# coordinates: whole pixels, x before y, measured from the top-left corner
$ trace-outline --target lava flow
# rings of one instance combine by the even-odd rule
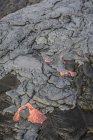
[[[33,123],[43,124],[43,123],[47,118],[45,115],[33,107],[32,106],[30,103],[26,103],[26,104],[20,107],[16,112],[13,118],[14,121],[19,121],[20,119],[20,111],[26,108],[30,109],[29,110],[29,114],[27,118],[29,122],[30,121]]]
[[[77,73],[76,72],[68,71],[61,71],[63,72],[59,72],[59,73],[61,77],[68,76],[72,76],[73,77],[77,75]]]

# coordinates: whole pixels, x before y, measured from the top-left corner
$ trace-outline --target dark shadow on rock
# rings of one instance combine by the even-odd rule
[[[14,127],[15,129],[14,124],[12,117],[13,119],[13,115],[9,113],[7,113],[3,114],[3,109],[7,108],[8,107],[12,104],[11,101],[11,100],[6,94],[2,93],[1,95],[0,93],[0,140],[6,140],[4,137],[6,137],[7,139],[8,140],[8,137],[10,137],[11,136],[12,138],[15,133]]]
[[[12,116],[8,114],[4,115],[0,114],[0,140],[5,140],[4,137],[6,136],[10,136],[10,134],[12,138],[14,133],[15,133],[14,128],[14,124],[12,120]]]
[[[63,111],[65,112],[58,110],[60,109],[55,109],[54,113],[48,114],[48,118],[43,125],[40,132],[37,140],[83,140],[86,136],[86,140],[90,140],[89,139],[88,137],[90,136],[90,138],[93,137],[93,136],[88,135],[86,135],[89,129],[91,128],[92,131],[93,125],[93,114],[92,110],[90,113],[90,111],[86,111],[79,109],[76,107],[75,109],[67,111]]]
[[[1,93],[3,94],[0,94],[0,110],[1,114],[3,110],[4,109],[8,107],[12,104],[10,97],[8,97],[5,93]]]
[[[17,78],[17,76],[10,73],[7,74],[7,75],[0,80],[0,93],[4,92],[17,88],[20,83],[20,82]]]
[[[84,137],[85,138],[81,140],[93,140],[93,134],[91,133],[90,133]]]

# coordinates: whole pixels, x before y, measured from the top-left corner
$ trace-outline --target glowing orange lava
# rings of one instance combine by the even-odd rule
[[[43,123],[47,118],[45,115],[33,107],[32,106],[30,103],[26,103],[26,104],[22,106],[18,109],[14,115],[13,120],[15,121],[19,121],[20,119],[20,114],[19,114],[21,110],[25,109],[27,107],[29,110],[29,114],[27,118],[29,122],[30,121],[33,123],[43,124]]]
[[[77,75],[77,73],[76,72],[68,71],[61,71],[63,72],[59,72],[59,73],[61,77],[68,76],[72,76],[73,77]]]

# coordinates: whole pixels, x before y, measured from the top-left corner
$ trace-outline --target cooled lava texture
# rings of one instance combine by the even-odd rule
[[[89,138],[89,140],[93,138],[93,96],[92,92],[93,84],[93,77],[92,79],[93,70],[92,63],[90,62],[85,62],[83,66],[78,67],[78,65],[74,63],[74,61],[67,61],[67,64],[65,61],[65,65],[68,70],[71,70],[73,67],[74,65],[74,70],[78,71],[77,72],[77,76],[73,78],[73,86],[75,86],[77,93],[77,107],[68,111],[62,111],[56,107],[52,113],[47,113],[47,119],[44,123],[41,129],[39,129],[38,136],[37,140],[80,140],[78,139],[84,140],[82,139],[88,140]],[[3,116],[2,113],[3,109],[12,104],[10,98],[3,93],[1,92],[7,91],[17,87],[20,83],[18,79],[14,75],[9,73],[5,77],[1,79],[0,84],[1,86],[0,91],[1,89],[0,100],[0,119],[0,137],[5,140],[9,138],[10,139],[12,134],[16,140],[16,133],[14,123],[12,120],[13,114],[10,115],[6,113]],[[21,115],[24,119],[26,121],[24,117],[25,113],[24,115]],[[3,84],[3,89],[2,87]],[[73,62],[73,66],[72,63]],[[91,73],[91,77],[90,75]]]
[[[52,112],[54,113],[48,114],[48,118],[44,124],[43,125],[38,137],[38,140],[81,140],[85,139],[83,140],[90,138],[89,140],[92,138],[93,138],[93,132],[92,134],[93,126],[93,112],[86,111],[79,109],[77,107],[69,111],[64,111],[64,112],[57,109],[54,110],[56,111]]]
[[[0,92],[0,140],[9,140],[10,139],[11,140],[12,136],[14,136],[16,134],[13,120],[12,117],[14,116],[12,114],[8,113],[3,114],[3,110],[7,107],[10,107],[8,106],[12,105],[11,100],[8,96],[4,95],[6,94],[4,93],[1,94]]]
[[[48,140],[52,137],[64,139],[90,139],[93,135],[92,122],[91,118],[86,120],[86,115],[88,114],[87,118],[92,117],[93,105],[93,39],[93,0],[44,0],[39,3],[28,6],[12,14],[7,15],[0,20],[0,84],[1,93],[12,99],[11,100],[13,105],[7,108],[5,103],[3,113],[1,110],[1,114],[6,116],[6,112],[7,113],[13,116],[19,108],[24,108],[25,104],[31,104],[33,108],[35,108],[41,112],[46,115],[51,113],[58,114],[59,112],[59,120],[57,125],[57,115],[50,120],[54,119],[56,123],[54,123],[55,127],[55,132],[53,126],[48,123],[49,119],[48,118],[42,126],[27,120],[29,109],[21,110],[20,114],[21,118],[13,127],[13,131],[15,131],[17,135],[13,135],[12,139],[23,140],[36,140],[40,137]],[[44,136],[48,131],[44,132],[45,126],[48,128],[48,124],[50,125],[51,129],[48,136],[44,138]],[[3,132],[1,137],[5,140],[5,136]],[[13,77],[8,78],[10,73]],[[63,125],[63,119],[66,120]],[[62,125],[60,129],[59,123]],[[30,111],[31,114],[31,108]]]
[[[78,67],[77,72],[78,73],[74,80],[77,92],[78,92],[77,97],[77,107],[71,110],[67,111],[61,111],[57,109],[55,109],[53,113],[49,114],[48,113],[48,118],[43,125],[39,134],[38,139],[39,140],[91,140],[93,137],[93,76],[93,68],[91,62],[85,62],[83,66]],[[70,66],[70,63],[69,64]]]
[[[27,5],[36,4],[34,3],[38,3],[42,0],[0,0],[0,19],[9,14],[14,12],[27,6]]]
[[[13,114],[11,113],[6,113],[4,114],[3,110],[8,107],[12,105],[11,98],[5,94],[5,91],[7,91],[11,90],[15,88],[17,88],[17,87],[20,83],[16,76],[12,74],[8,73],[7,75],[6,73],[6,76],[0,80],[0,140],[11,140],[12,135],[13,136],[15,136],[16,132],[15,131],[14,123],[12,117],[13,119]]]

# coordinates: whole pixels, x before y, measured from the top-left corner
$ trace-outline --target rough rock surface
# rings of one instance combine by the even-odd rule
[[[33,4],[40,2],[42,0],[0,0],[0,19],[7,15],[16,11],[23,8],[23,7],[27,7],[25,6]]]
[[[4,114],[5,113],[2,114],[4,108],[6,108],[10,106],[11,104],[12,106],[11,99],[4,94],[5,93],[0,93],[0,140],[12,140],[10,139],[16,135],[15,126],[14,128],[15,125],[12,118],[14,116],[9,113],[10,111],[9,109],[9,112]]]
[[[48,118],[45,123],[44,121],[43,127],[42,127],[38,137],[38,140],[87,140],[85,139],[90,140],[92,140],[93,136],[93,133],[91,133],[91,130],[93,130],[93,112],[86,111],[82,110],[77,107],[71,110],[67,111],[64,112],[57,109],[55,109],[53,113],[48,114]]]
[[[6,94],[11,97],[13,103],[17,108],[24,104],[28,102],[32,99],[33,100],[32,105],[40,110],[44,113],[51,112],[54,110],[54,107],[58,107],[62,110],[66,110],[74,108],[76,104],[76,100],[78,93],[73,85],[73,79],[69,76],[61,77],[58,72],[65,70],[64,61],[68,61],[74,60],[75,64],[78,64],[78,66],[83,65],[85,61],[93,61],[93,17],[93,4],[92,0],[45,0],[35,5],[29,6],[18,11],[3,18],[0,22],[0,78],[3,78],[7,73],[16,74],[21,83],[18,88],[7,92]],[[35,140],[37,136],[36,132],[38,131],[38,126],[31,123],[30,124],[23,119],[23,120],[16,125],[15,126],[17,129],[18,134],[17,139],[21,139],[28,140],[34,139]],[[46,64],[43,59],[48,57],[52,60],[51,65]],[[23,124],[25,125],[23,129]]]

